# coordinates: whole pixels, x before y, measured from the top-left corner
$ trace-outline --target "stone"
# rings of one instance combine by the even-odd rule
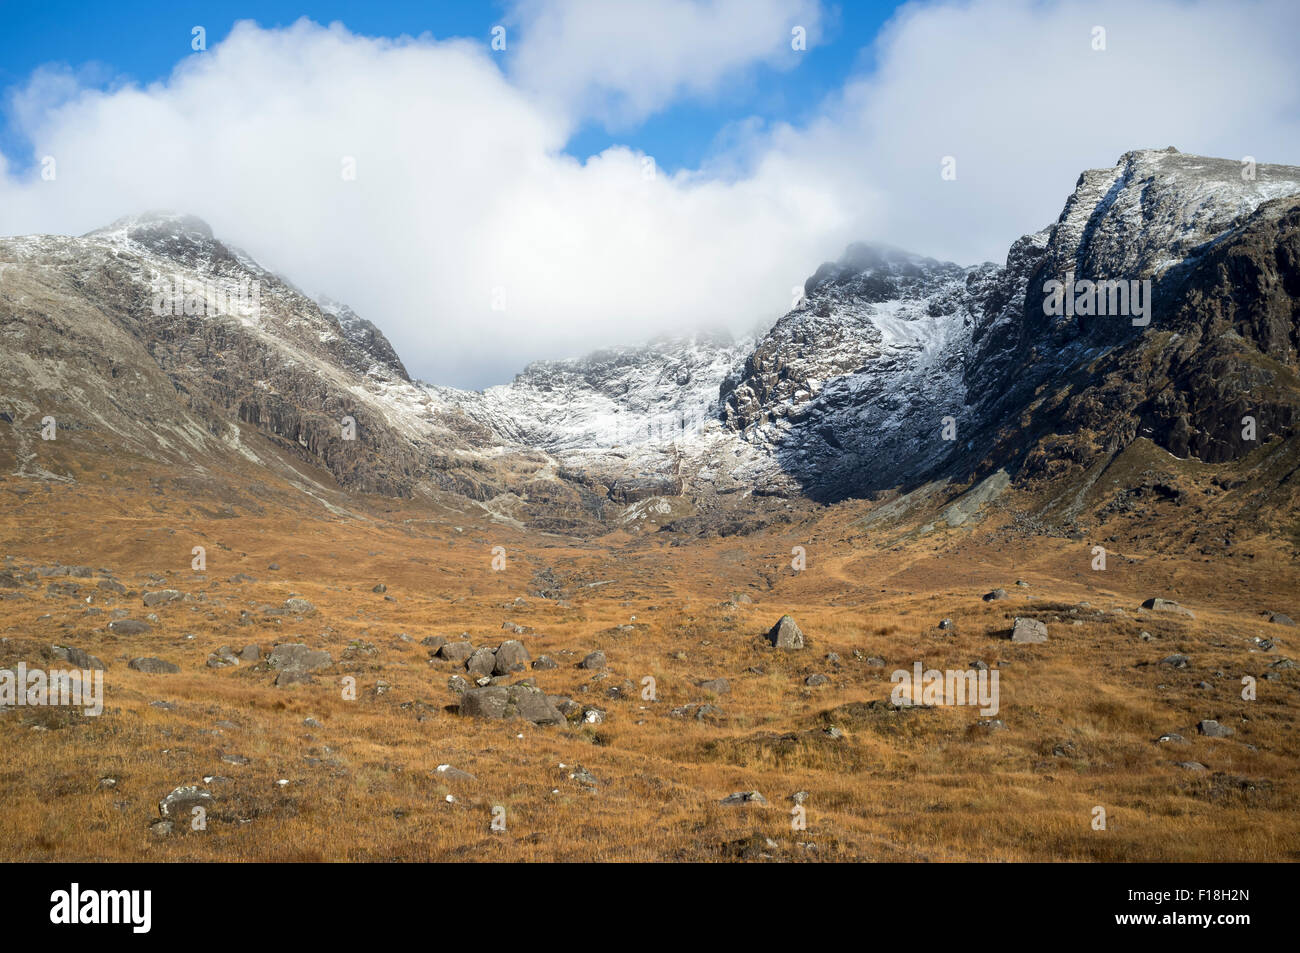
[[[804,635],[793,618],[788,615],[783,615],[767,634],[767,641],[777,648],[787,650],[802,650],[805,646],[805,639]]]
[[[535,670],[548,670],[558,668],[558,664],[548,656],[542,655],[532,662],[532,668]]]
[[[378,583],[372,588],[372,592],[381,594],[387,592],[387,588],[386,584],[382,583]]]
[[[820,673],[809,674],[805,680],[805,684],[810,687],[817,687],[829,684],[830,680],[828,676]]]
[[[83,670],[94,670],[105,671],[107,667],[100,659],[80,648],[70,647],[67,650],[67,660],[73,667]]]
[[[144,622],[138,620],[128,619],[120,619],[109,623],[108,628],[116,634],[129,635],[145,634],[151,631],[151,626]]]
[[[446,637],[438,635],[429,635],[420,640],[420,644],[430,649],[432,654],[436,654],[449,641]]]
[[[311,684],[315,682],[310,672],[297,669],[289,669],[279,672],[275,680],[276,687],[285,687],[297,684]]]
[[[1270,614],[1269,618],[1269,622],[1288,626],[1295,626],[1296,624],[1291,617],[1285,614],[1275,612]]]
[[[1047,628],[1044,623],[1036,619],[1016,617],[1013,623],[1011,641],[1017,643],[1039,643],[1046,642],[1048,638]]]
[[[261,650],[260,646],[254,643],[250,643],[242,648],[238,655],[240,660],[248,662],[256,662],[260,660],[261,656]]]
[[[466,668],[468,673],[473,676],[492,674],[495,666],[495,650],[488,647],[481,647],[473,652],[466,662]]]
[[[239,661],[232,651],[229,646],[223,646],[209,656],[206,662],[206,666],[210,668],[223,668],[237,666]]]
[[[475,650],[473,644],[467,641],[449,642],[438,648],[437,657],[450,661],[462,663],[468,660]]]
[[[1188,667],[1190,663],[1190,659],[1186,655],[1180,654],[1173,654],[1161,660],[1160,664],[1179,669],[1184,669]]]
[[[180,818],[188,823],[194,807],[210,808],[216,799],[207,789],[194,785],[176,787],[159,802],[159,813],[164,818]]]
[[[762,806],[766,806],[768,802],[764,796],[759,792],[755,790],[747,791],[735,792],[721,799],[719,803],[725,805],[756,804]]]
[[[152,657],[139,657],[128,661],[128,668],[138,671],[154,674],[173,674],[181,671],[178,665]]]
[[[530,658],[529,654],[523,644],[516,640],[507,640],[498,647],[495,654],[495,662],[492,672],[497,675],[504,675],[524,670]]]
[[[471,688],[470,682],[460,675],[456,674],[451,676],[448,681],[448,688],[454,693],[459,694],[463,694]]]
[[[291,597],[285,601],[283,608],[288,611],[300,614],[314,611],[314,605],[305,598],[297,597]]]
[[[953,622],[951,618],[943,618],[938,624],[938,628],[942,630],[947,630],[952,628]]]
[[[697,687],[707,692],[717,695],[721,695],[730,693],[730,686],[728,681],[724,678],[717,678],[706,680],[697,683]]]
[[[145,592],[142,598],[144,606],[151,608],[181,599],[184,595],[180,591],[173,589],[166,589],[157,591]]]
[[[1190,618],[1194,618],[1193,612],[1175,601],[1154,597],[1143,602],[1141,607],[1151,611],[1182,615]]]
[[[275,645],[268,659],[269,668],[281,671],[312,672],[331,665],[333,660],[329,652],[317,649],[312,649],[301,643],[282,643]]]
[[[528,686],[488,685],[490,686],[468,689],[461,697],[458,713],[464,716],[492,719],[521,718],[536,724],[565,724],[566,719],[546,695],[538,689]]]
[[[444,781],[455,781],[464,782],[477,780],[476,776],[470,773],[454,767],[449,764],[442,764],[437,766],[434,772],[434,776]]]
[[[1009,598],[1006,590],[999,588],[987,593],[982,597],[983,601],[994,601]]]
[[[1212,737],[1221,738],[1230,736],[1234,733],[1234,729],[1229,726],[1223,725],[1214,720],[1203,720],[1197,724],[1198,732],[1207,737]]]
[[[590,670],[595,670],[604,669],[607,664],[606,656],[603,651],[597,650],[588,654],[578,665],[579,668]]]

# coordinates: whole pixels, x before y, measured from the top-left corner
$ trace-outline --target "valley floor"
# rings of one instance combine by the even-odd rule
[[[1214,558],[1117,548],[1097,572],[1091,542],[1017,532],[1007,513],[926,535],[864,528],[865,502],[814,510],[779,529],[706,541],[657,533],[576,540],[505,527],[470,513],[370,499],[328,508],[210,484],[179,485],[163,471],[105,469],[62,484],[10,476],[0,480],[0,667],[49,666],[48,645],[82,648],[107,664],[103,715],[19,706],[0,711],[0,857],[5,860],[560,861],[1179,861],[1300,859],[1299,675],[1289,663],[1300,629],[1269,621],[1269,610],[1298,615],[1296,565],[1278,549]],[[422,638],[464,634],[478,647],[516,638],[558,667],[517,674],[604,717],[563,727],[461,717],[448,680],[465,665],[431,658]],[[1000,709],[890,706],[894,670],[970,668],[979,659],[1000,673]],[[300,685],[278,686],[265,656],[283,641],[328,650],[334,663]],[[190,830],[188,814],[164,834],[158,802],[184,784],[211,791],[205,830]],[[775,650],[762,637],[784,613],[793,616],[810,643],[800,651]],[[1046,622],[1047,642],[1015,645],[1006,637],[1015,616]],[[221,646],[259,645],[258,659],[214,669],[206,662]],[[176,663],[179,674],[150,674],[127,667],[139,655]],[[1152,596],[1176,599],[1195,615],[1138,610]],[[124,635],[107,628],[116,608],[151,631]],[[185,596],[147,608],[142,594],[167,588]],[[720,804],[729,794],[758,790],[767,803]],[[605,671],[577,667],[595,649],[608,657]],[[1233,729],[1226,738],[1198,734],[1204,719]],[[205,547],[205,572],[191,569],[194,546]],[[1243,676],[1255,677],[1257,698],[1243,699]],[[795,546],[806,551],[806,568],[792,568]],[[801,830],[794,793],[806,792]],[[439,764],[474,775],[449,780]],[[980,598],[1000,586],[1007,599]]]

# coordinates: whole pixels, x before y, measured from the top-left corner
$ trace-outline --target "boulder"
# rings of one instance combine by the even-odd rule
[[[130,635],[145,634],[151,631],[151,626],[144,622],[131,619],[120,619],[109,623],[108,628],[116,634],[125,635]]]
[[[1016,617],[1013,623],[1011,641],[1017,643],[1039,643],[1046,642],[1048,638],[1047,626],[1037,619]]]
[[[166,589],[149,592],[145,592],[142,598],[143,606],[151,608],[169,603],[183,598],[183,593],[174,589]]]
[[[1143,602],[1141,607],[1151,611],[1182,615],[1190,618],[1194,618],[1193,612],[1175,601],[1154,597]]]
[[[789,650],[798,650],[805,648],[805,637],[793,618],[788,615],[783,615],[767,634],[766,638],[775,648]]]
[[[994,601],[1009,598],[1006,590],[999,588],[987,593],[982,597],[983,601]]]
[[[497,675],[504,675],[524,670],[530,658],[529,654],[523,644],[516,640],[508,640],[499,646],[495,654],[495,662],[492,672]]]
[[[67,660],[73,667],[83,670],[94,670],[105,671],[107,667],[100,659],[80,648],[70,647],[67,650]]]
[[[204,788],[194,785],[177,787],[159,802],[159,813],[164,818],[179,818],[187,822],[191,819],[193,807],[210,808],[215,799],[211,792]]]
[[[462,663],[468,660],[475,650],[473,644],[467,641],[449,642],[441,646],[436,653],[438,657],[449,661]]]
[[[280,671],[311,672],[331,665],[333,660],[329,652],[317,649],[312,649],[302,643],[282,643],[274,646],[267,662],[270,668]]]
[[[597,670],[606,668],[607,664],[607,660],[603,651],[597,650],[588,654],[578,665],[579,668],[590,670]]]
[[[730,685],[726,678],[717,678],[706,680],[697,683],[697,687],[707,692],[717,695],[729,694],[730,690]]]
[[[1223,725],[1214,720],[1203,720],[1197,724],[1198,732],[1207,737],[1212,737],[1221,738],[1231,736],[1235,731],[1229,726]]]
[[[128,668],[138,671],[154,674],[173,674],[181,671],[178,665],[152,657],[139,657],[129,661]]]
[[[481,647],[473,652],[466,662],[466,669],[472,675],[491,675],[495,667],[495,650],[488,647]]]
[[[536,724],[565,724],[565,718],[546,695],[535,687],[522,685],[490,685],[485,687],[467,689],[461,696],[459,714],[466,716],[490,719],[522,718]]]

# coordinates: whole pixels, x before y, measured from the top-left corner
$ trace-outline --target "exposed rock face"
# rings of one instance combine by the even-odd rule
[[[1057,224],[1014,243],[1002,268],[986,265],[965,269],[875,246],[854,246],[836,264],[823,266],[806,284],[806,304],[781,320],[756,347],[739,379],[725,387],[727,424],[766,449],[816,498],[829,499],[918,481],[940,471],[983,471],[988,458],[1042,472],[1062,457],[1077,462],[1145,436],[1179,457],[1194,455],[1211,462],[1238,458],[1253,446],[1240,438],[1241,420],[1254,406],[1273,434],[1293,433],[1300,401],[1294,382],[1300,331],[1300,168],[1259,165],[1254,180],[1243,180],[1241,163],[1149,150],[1127,153],[1114,168],[1083,173]],[[1127,316],[1045,316],[1044,284],[1071,274],[1076,280],[1153,282],[1150,324],[1137,328]],[[952,417],[956,439],[942,440],[943,417]],[[1061,397],[1037,395],[1044,383]],[[1040,411],[1026,418],[1021,411],[1036,403]]]
[[[1143,439],[1178,457],[1215,463],[1238,460],[1272,438],[1293,439],[1300,405],[1300,168],[1262,164],[1247,178],[1239,162],[1143,149],[1125,154],[1113,168],[1084,172],[1055,224],[1014,241],[1004,263],[963,267],[880,245],[857,244],[809,277],[800,305],[755,338],[696,336],[531,365],[509,384],[473,393],[413,382],[379,329],[336,301],[315,302],[189,217],[153,214],[123,220],[80,238],[46,236],[0,239],[0,421],[0,451],[13,454],[18,474],[48,476],[52,448],[35,448],[40,421],[49,414],[80,449],[177,461],[210,458],[269,469],[299,487],[304,480],[397,496],[455,494],[542,529],[580,533],[630,517],[684,531],[741,532],[777,517],[801,493],[821,502],[946,479],[974,483],[1000,471],[1017,483],[1076,475]],[[1149,323],[1134,325],[1130,315],[1044,314],[1047,282],[1150,282]],[[959,507],[944,518],[955,527],[971,515]],[[161,287],[201,292],[169,299]]]

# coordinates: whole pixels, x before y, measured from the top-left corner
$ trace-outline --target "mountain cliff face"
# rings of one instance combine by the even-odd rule
[[[709,530],[741,512],[774,519],[800,498],[828,502],[945,480],[962,486],[1004,469],[1018,480],[1078,478],[1143,437],[1174,456],[1212,463],[1239,460],[1276,437],[1293,443],[1300,399],[1300,169],[1185,156],[1166,150],[1127,153],[1113,169],[1084,172],[1056,224],[1015,241],[1004,263],[965,267],[878,245],[857,244],[810,276],[800,305],[753,339],[703,335],[530,365],[510,384],[469,392],[415,382],[379,328],[338,302],[312,300],[189,217],[156,214],[127,219],[77,239],[42,235],[0,240],[0,380],[3,384],[0,439],[17,472],[47,476],[35,447],[42,418],[54,415],[65,437],[99,453],[133,453],[203,466],[232,456],[298,481],[398,496],[450,494],[476,501],[499,517],[575,533],[619,522],[656,499],[654,524]],[[1071,305],[1050,314],[1050,283],[1101,282],[1103,315],[1075,305],[1076,284],[1063,290]]]

